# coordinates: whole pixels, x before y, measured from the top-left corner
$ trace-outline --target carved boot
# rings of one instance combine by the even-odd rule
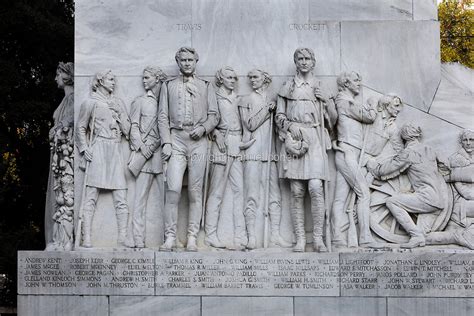
[[[285,240],[283,238],[280,234],[281,209],[277,209],[275,210],[271,210],[270,214],[271,226],[271,230],[270,247],[279,247],[288,248],[292,246],[292,243],[288,242]]]
[[[293,224],[297,242],[293,250],[295,252],[304,252],[305,250],[306,240],[304,224],[304,201],[302,197],[291,197],[291,212]]]
[[[248,242],[246,246],[247,248],[251,250],[256,248],[256,244],[255,225],[255,218],[246,218],[246,222],[248,237]]]
[[[205,240],[205,244],[212,247],[217,248],[225,248],[225,245],[221,243],[219,239],[218,238],[216,233],[211,233],[210,235],[206,236]]]
[[[418,247],[422,247],[426,245],[426,240],[424,235],[421,229],[417,227],[411,218],[408,213],[402,210],[392,210],[392,213],[401,226],[408,232],[411,237],[408,243],[401,244],[400,247],[403,248],[409,248],[409,249]]]
[[[159,248],[160,251],[164,251],[167,252],[172,251],[173,248],[176,248],[176,239],[175,237],[167,236],[165,241]]]
[[[189,252],[196,252],[198,250],[197,245],[197,240],[196,236],[192,235],[188,235],[186,250]]]
[[[92,214],[85,214],[83,215],[82,230],[82,239],[83,237],[82,243],[82,247],[88,248],[92,248],[91,238],[92,218]]]
[[[466,228],[457,230],[453,233],[455,242],[460,245],[468,248],[472,250],[474,250],[474,224],[472,224],[472,225]]]
[[[313,220],[313,252],[328,252],[323,240],[323,236],[324,214],[324,201],[322,198],[318,198],[317,201],[312,201],[311,209]]]
[[[118,240],[117,242],[119,246],[123,246],[128,247],[127,242],[127,231],[128,217],[128,213],[121,213],[117,215],[118,235]]]

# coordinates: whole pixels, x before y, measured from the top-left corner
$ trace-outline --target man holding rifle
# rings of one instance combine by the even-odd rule
[[[122,136],[128,137],[130,129],[130,122],[122,100],[116,98],[113,94],[116,82],[114,74],[109,70],[94,75],[91,97],[82,104],[77,122],[76,143],[81,154],[85,161],[85,176],[80,216],[82,216],[83,226],[76,229],[83,229],[82,247],[92,247],[91,240],[91,232],[92,220],[100,190],[108,190],[112,192],[113,201],[116,212],[118,231],[118,244],[125,246],[127,235],[128,212],[127,197],[127,186],[125,176],[125,167],[121,147]],[[76,239],[80,239],[80,234],[76,234]]]

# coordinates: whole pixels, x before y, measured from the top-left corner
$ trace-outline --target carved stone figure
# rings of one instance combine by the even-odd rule
[[[370,197],[369,186],[373,180],[363,167],[364,167],[368,159],[382,159],[397,152],[403,147],[395,121],[403,105],[400,98],[394,94],[388,94],[381,97],[376,106],[372,106],[373,100],[369,100],[369,105],[365,106],[356,102],[354,98],[358,93],[360,85],[360,75],[354,73],[343,73],[338,81],[340,92],[336,100],[337,109],[340,113],[338,124],[341,128],[338,144],[334,146],[336,150],[336,165],[337,169],[336,182],[336,188],[332,214],[334,241],[335,245],[345,245],[342,235],[344,218],[348,216],[348,245],[353,246],[359,244],[351,212],[355,202],[355,195],[358,191],[360,196],[357,211],[361,236],[366,236],[361,241],[361,246],[375,246],[371,239],[370,230],[369,205]],[[347,81],[353,81],[357,84],[352,85],[356,93],[351,92],[351,84]],[[355,94],[350,101],[343,96]],[[354,192],[350,192],[351,187],[355,187]],[[352,131],[352,129],[356,129],[359,133]]]
[[[343,72],[337,79],[339,93],[337,94],[335,102],[338,115],[337,128],[337,149],[335,155],[335,159],[337,172],[336,177],[336,188],[333,208],[334,238],[333,242],[338,246],[343,240],[340,234],[341,221],[344,215],[349,217],[348,240],[349,246],[357,246],[357,232],[353,218],[353,210],[355,202],[355,194],[358,200],[356,210],[358,219],[359,233],[358,243],[363,247],[372,244],[374,240],[371,234],[369,216],[370,194],[369,187],[361,167],[363,157],[365,153],[368,137],[368,128],[364,125],[373,123],[377,113],[374,107],[357,102],[354,98],[360,93],[361,77],[357,72]]]
[[[247,74],[253,91],[249,94],[242,97],[239,104],[244,128],[244,141],[249,145],[244,154],[245,204],[244,212],[248,236],[247,249],[256,249],[256,229],[255,225],[257,210],[262,209],[265,216],[265,231],[267,231],[268,219],[270,219],[271,227],[270,246],[290,247],[291,245],[282,238],[280,234],[281,206],[281,198],[276,161],[275,139],[273,125],[273,112],[277,105],[268,94],[267,89],[271,81],[269,74],[259,69],[254,69]],[[264,231],[264,247],[268,237]]]
[[[312,71],[315,66],[315,59],[314,52],[308,48],[298,48],[294,54],[294,60],[297,70],[296,76],[285,83],[278,93],[276,120],[284,144],[282,148],[280,166],[280,177],[290,180],[291,198],[290,204],[292,218],[297,241],[294,251],[299,252],[305,251],[306,238],[304,224],[304,197],[307,186],[311,199],[311,212],[313,219],[313,251],[323,252],[327,251],[323,238],[323,230],[325,214],[325,193],[323,187],[323,181],[329,180],[326,150],[330,148],[330,141],[328,133],[324,125],[327,118],[331,123],[336,111],[326,106],[331,104],[320,88],[320,83],[312,76]]]
[[[218,88],[216,92],[218,108],[220,116],[220,120],[216,128],[212,133],[213,142],[211,151],[212,165],[210,180],[209,196],[207,202],[205,226],[206,237],[205,241],[207,245],[214,247],[221,248],[226,247],[219,240],[217,233],[217,227],[224,194],[227,184],[231,187],[233,195],[233,209],[234,243],[233,248],[238,250],[244,248],[247,244],[247,239],[243,214],[244,196],[244,191],[243,166],[241,158],[241,153],[242,129],[237,96],[235,90],[238,78],[234,70],[229,67],[224,67],[217,71],[216,76],[216,85]]]
[[[144,69],[142,78],[144,88],[146,93],[134,100],[131,106],[130,121],[131,119],[130,142],[132,150],[128,167],[136,179],[134,210],[132,220],[132,230],[135,247],[140,248],[145,247],[145,230],[146,226],[145,219],[148,196],[153,180],[157,181],[159,189],[163,190],[162,179],[157,176],[163,172],[161,156],[161,142],[159,134],[157,121],[158,117],[158,98],[161,88],[162,83],[167,77],[160,68],[148,66]]]
[[[451,215],[451,220],[445,232],[435,232],[428,234],[426,240],[427,244],[455,244],[474,249],[474,131],[466,129],[460,133],[460,138],[461,148],[454,154],[449,159],[451,170],[448,181],[453,183],[454,199],[453,211]]]
[[[401,129],[400,135],[405,145],[404,149],[390,159],[379,162],[370,159],[367,164],[367,168],[377,179],[386,180],[397,176],[404,172],[406,173],[410,182],[414,192],[398,192],[387,199],[386,204],[388,209],[397,221],[405,230],[410,236],[410,240],[406,243],[399,245],[404,248],[412,248],[426,245],[425,230],[420,225],[422,221],[418,220],[416,225],[409,213],[420,215],[439,212],[445,208],[448,198],[447,187],[442,175],[438,169],[439,160],[432,148],[420,142],[422,135],[421,128],[406,123]]]
[[[60,62],[57,69],[55,79],[59,88],[64,90],[65,96],[60,104],[53,114],[54,124],[50,130],[49,137],[51,148],[51,152],[50,171],[45,216],[46,250],[52,250],[56,251],[65,250],[71,250],[73,246],[73,234],[74,180],[73,134],[74,116],[74,64],[70,62],[66,63]]]
[[[92,220],[100,190],[111,190],[117,219],[118,233],[118,245],[125,245],[127,234],[128,211],[127,198],[127,185],[125,177],[125,164],[123,160],[121,145],[122,136],[128,137],[130,129],[130,122],[123,101],[113,95],[116,83],[114,74],[109,70],[95,74],[93,81],[91,97],[81,105],[77,123],[76,144],[83,158],[81,168],[85,169],[83,196],[81,203],[80,216],[79,220],[83,222],[82,230],[83,234],[82,247],[92,247],[91,240],[91,230]]]
[[[211,133],[219,121],[219,117],[215,92],[210,83],[197,77],[195,73],[195,68],[199,58],[197,52],[191,47],[182,47],[177,52],[175,58],[180,70],[179,76],[163,84],[160,94],[158,126],[162,142],[162,156],[164,160],[168,160],[166,200],[165,205],[165,241],[160,250],[169,251],[176,246],[176,237],[178,206],[181,193],[184,172],[188,169],[189,213],[187,251],[197,251],[197,235],[199,231],[203,205],[203,196],[202,192],[207,156],[206,158],[208,144],[205,136]]]

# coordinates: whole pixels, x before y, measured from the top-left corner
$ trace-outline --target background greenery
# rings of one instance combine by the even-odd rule
[[[44,208],[49,162],[49,152],[48,135],[53,113],[63,97],[62,91],[57,89],[54,79],[56,68],[59,61],[72,61],[74,54],[74,0],[23,0],[7,1],[0,1],[0,209],[0,306],[16,306],[16,263],[18,250],[44,250]],[[462,5],[456,0],[445,0],[439,6],[439,16],[441,31],[441,58],[443,62],[460,62],[469,67],[474,69],[473,34],[473,22],[472,0],[464,1]]]
[[[474,68],[474,13],[472,0],[465,0],[460,2],[456,0],[445,0],[438,5],[438,15],[440,23],[441,49],[441,58],[442,62],[458,62],[470,68]]]

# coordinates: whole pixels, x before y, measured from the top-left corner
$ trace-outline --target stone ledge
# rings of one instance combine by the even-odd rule
[[[180,252],[163,253],[145,249],[145,251],[85,252],[53,252],[21,251],[18,255],[18,293],[40,295],[131,295],[154,296],[282,296],[383,297],[474,297],[474,258],[471,253],[437,252],[411,252],[331,253],[327,254],[309,253],[296,254],[288,251],[270,252],[223,252],[219,251],[194,253]]]

